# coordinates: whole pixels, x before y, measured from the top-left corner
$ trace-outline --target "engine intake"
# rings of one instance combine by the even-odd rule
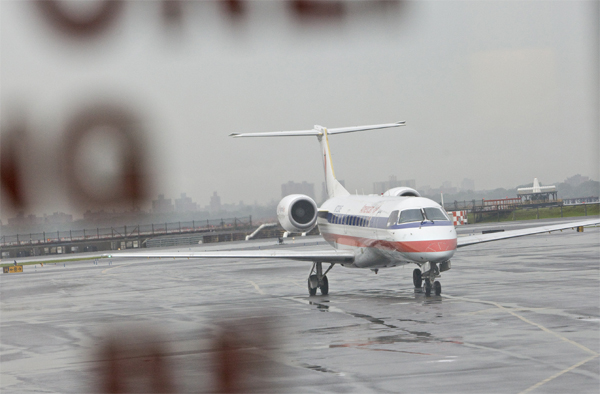
[[[295,195],[289,195],[283,198],[278,205],[277,210],[278,219],[282,227],[289,232],[308,232],[316,225],[318,208],[313,199],[305,195],[293,194]]]

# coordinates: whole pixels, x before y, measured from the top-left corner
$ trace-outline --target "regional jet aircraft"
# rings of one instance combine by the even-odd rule
[[[310,130],[236,134],[231,134],[233,138],[251,137],[304,136],[316,136],[321,146],[328,198],[319,209],[314,200],[308,196],[295,194],[284,197],[277,206],[277,215],[281,226],[290,233],[305,233],[317,226],[324,239],[333,247],[325,250],[311,251],[269,250],[247,251],[192,252],[124,253],[115,254],[114,257],[185,258],[249,258],[288,259],[312,262],[307,284],[309,295],[315,295],[318,288],[323,296],[329,293],[327,274],[337,264],[344,267],[376,270],[415,263],[419,268],[413,270],[413,281],[416,288],[425,287],[426,296],[433,292],[437,295],[441,295],[441,284],[437,279],[441,273],[451,268],[450,260],[458,248],[480,243],[577,227],[598,224],[600,220],[596,219],[474,236],[458,237],[452,222],[445,211],[438,203],[420,196],[419,191],[406,187],[393,188],[380,195],[351,195],[337,180],[334,174],[329,147],[328,136],[338,134],[403,126],[405,122],[397,123],[328,129],[320,125]],[[322,263],[330,264],[324,272]]]

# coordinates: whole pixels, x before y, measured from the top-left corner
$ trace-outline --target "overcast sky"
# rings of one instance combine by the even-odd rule
[[[103,34],[87,37],[71,37],[54,27],[33,2],[0,2],[0,95],[3,126],[22,115],[28,121],[30,145],[21,157],[31,162],[26,174],[33,213],[73,212],[62,179],[54,169],[65,152],[64,131],[67,123],[89,103],[108,102],[126,106],[141,119],[148,161],[145,171],[153,177],[153,195],[160,193],[174,199],[184,191],[202,206],[208,204],[210,195],[217,190],[224,203],[262,203],[281,198],[281,184],[291,180],[313,182],[319,197],[323,175],[317,138],[231,139],[229,133],[306,129],[316,124],[331,127],[406,121],[406,127],[330,137],[335,172],[351,191],[371,193],[373,184],[394,175],[399,179],[416,179],[417,186],[439,187],[446,180],[458,187],[463,178],[475,179],[475,189],[508,188],[538,179],[546,185],[578,173],[599,180],[599,9],[597,1],[507,2],[414,2],[395,4],[344,3],[344,13],[327,19],[300,15],[288,4],[272,2],[246,2],[243,13],[233,18],[218,3],[184,3],[181,19],[165,23],[160,2],[127,2]],[[81,167],[96,168],[98,179],[114,170],[120,153],[98,138],[80,153]],[[69,12],[94,13],[97,1],[86,7],[70,5]]]

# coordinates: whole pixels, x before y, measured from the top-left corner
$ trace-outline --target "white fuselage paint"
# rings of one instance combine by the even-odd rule
[[[439,204],[429,199],[420,197],[399,197],[371,195],[351,195],[329,199],[321,207],[317,224],[325,240],[335,248],[354,251],[356,257],[354,263],[343,265],[348,267],[377,269],[413,263],[421,265],[426,262],[439,263],[449,260],[456,251],[457,237],[453,222],[438,220],[388,225],[388,219],[393,211],[401,211],[406,209],[437,208],[442,209]]]

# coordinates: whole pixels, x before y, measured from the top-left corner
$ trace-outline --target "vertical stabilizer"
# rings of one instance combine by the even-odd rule
[[[534,178],[533,187],[533,193],[540,193],[541,191],[540,185],[538,179],[536,178]]]
[[[335,197],[346,196],[350,194],[337,180],[333,169],[328,139],[327,129],[324,127],[316,125],[313,129],[320,131],[322,134],[318,136],[319,141],[321,145],[323,163],[325,175],[325,181],[327,192],[329,198]]]

